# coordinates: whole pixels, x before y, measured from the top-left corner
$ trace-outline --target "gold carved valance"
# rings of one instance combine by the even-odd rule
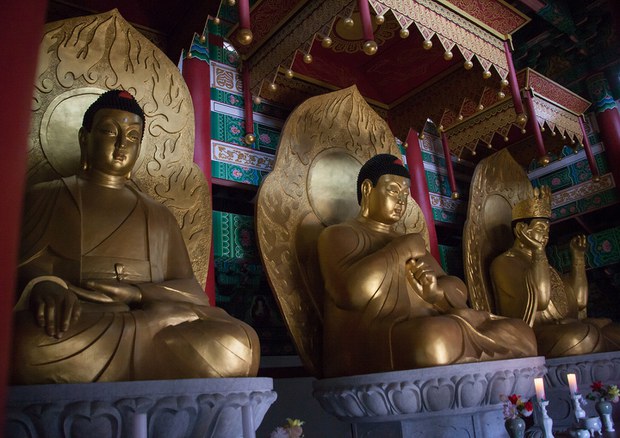
[[[389,11],[393,13],[403,29],[407,29],[413,23],[427,41],[436,35],[446,51],[450,51],[456,46],[462,54],[466,61],[471,61],[475,57],[482,66],[484,71],[490,71],[492,66],[503,80],[508,76],[508,65],[504,49],[503,40],[485,29],[435,0],[368,0],[378,15],[383,15]]]

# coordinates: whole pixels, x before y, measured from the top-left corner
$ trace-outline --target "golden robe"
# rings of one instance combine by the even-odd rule
[[[339,376],[481,361],[531,356],[536,356],[535,340],[531,329],[521,320],[501,318],[465,307],[465,285],[459,280],[436,270],[439,284],[444,290],[444,298],[436,303],[429,303],[414,291],[407,279],[406,258],[390,243],[401,236],[374,231],[355,219],[345,223],[325,228],[319,239],[319,257],[327,294],[324,309],[324,369],[327,376]],[[370,299],[358,302],[355,297],[361,295]]]
[[[142,302],[130,305],[92,297],[81,297],[82,314],[61,339],[50,337],[37,325],[32,311],[28,309],[28,297],[22,296],[15,310],[15,336],[12,381],[18,384],[109,381],[178,378],[250,376],[257,374],[259,347],[257,335],[251,327],[231,317],[221,309],[209,306],[207,297],[194,276],[184,242],[175,219],[166,207],[135,191],[138,200],[133,210],[120,226],[92,248],[83,248],[81,235],[82,207],[79,181],[75,176],[35,186],[27,198],[20,264],[20,283],[22,287],[32,279],[33,274],[55,276],[80,287],[86,279],[119,279],[138,287],[142,293]]]

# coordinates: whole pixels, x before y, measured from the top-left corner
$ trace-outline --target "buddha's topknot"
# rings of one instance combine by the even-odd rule
[[[84,115],[82,125],[89,133],[91,131],[94,118],[96,112],[102,109],[116,109],[133,113],[137,115],[141,118],[144,126],[145,120],[144,112],[135,99],[133,95],[127,91],[123,90],[110,90],[100,95],[97,99],[87,110]]]

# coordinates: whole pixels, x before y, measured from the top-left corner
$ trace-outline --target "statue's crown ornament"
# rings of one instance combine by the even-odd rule
[[[530,197],[517,203],[512,210],[512,220],[536,218],[542,218],[551,219],[551,189],[547,186],[543,186],[539,188],[533,188]]]

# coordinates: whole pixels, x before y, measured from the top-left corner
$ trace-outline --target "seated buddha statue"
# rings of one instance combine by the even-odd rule
[[[145,122],[144,111],[128,91],[111,90],[102,94],[86,111],[78,137],[81,150],[81,170],[77,175],[34,185],[26,197],[19,271],[20,297],[15,307],[14,351],[12,365],[12,381],[16,384],[56,383],[186,378],[255,376],[258,368],[259,342],[253,329],[220,309],[209,305],[207,297],[194,276],[184,241],[174,216],[167,208],[126,183],[139,155]]]
[[[394,227],[405,211],[410,185],[409,173],[398,158],[389,154],[378,154],[362,165],[357,180],[358,201],[361,207],[356,218],[324,228],[319,237],[318,256],[326,290],[323,312],[324,372],[326,376],[340,376],[482,361],[533,356],[537,354],[534,332],[523,320],[498,317],[485,311],[473,310],[467,306],[467,288],[459,278],[447,275],[426,249],[424,240],[418,233],[400,234]]]
[[[549,357],[558,357],[616,350],[620,349],[620,326],[602,318],[585,318],[588,296],[588,287],[585,266],[586,237],[579,234],[570,240],[570,252],[572,260],[570,272],[562,277],[548,262],[545,250],[548,241],[551,212],[551,195],[548,187],[533,188],[529,197],[515,204],[512,210],[512,226],[515,239],[512,247],[495,258],[490,269],[497,312],[501,315],[516,318],[521,318],[534,328],[537,340],[539,354]]]

